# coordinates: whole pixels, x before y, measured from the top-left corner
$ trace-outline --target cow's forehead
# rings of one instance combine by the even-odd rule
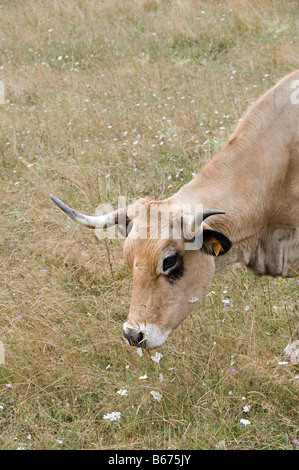
[[[172,204],[168,201],[155,201],[151,199],[147,199],[143,198],[138,200],[132,204],[128,207],[127,214],[130,219],[143,218],[153,213],[158,212],[168,214],[175,209]]]
[[[156,238],[147,238],[147,239],[135,237],[131,230],[124,244],[124,256],[129,267],[132,269],[135,264],[143,264],[148,266],[153,275],[157,272],[157,268],[164,256],[168,253],[183,253],[183,243],[179,240],[175,240]]]
[[[167,252],[177,252],[182,254],[184,250],[184,244],[181,235],[181,224],[176,222],[180,221],[181,212],[181,208],[167,200],[165,201],[156,201],[149,199],[140,199],[128,207],[127,217],[131,220],[131,229],[124,245],[124,255],[130,268],[137,259],[144,262],[148,265],[155,271],[159,262]],[[171,231],[174,226],[178,227],[175,231]]]
[[[168,200],[164,201],[158,201],[142,199],[128,207],[127,213],[128,219],[132,222],[131,226],[132,236],[150,239],[169,238],[169,229],[176,227],[180,230],[180,222],[182,214],[182,209],[180,205],[174,204]]]

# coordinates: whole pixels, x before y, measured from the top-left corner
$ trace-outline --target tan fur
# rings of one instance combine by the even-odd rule
[[[227,214],[211,216],[208,220],[209,226],[226,235],[234,244],[227,254],[216,257],[205,254],[200,251],[184,251],[184,240],[162,240],[159,236],[159,227],[151,227],[158,237],[154,239],[134,239],[136,225],[143,225],[153,201],[141,200],[134,205],[134,210],[139,207],[144,210],[134,218],[133,228],[124,244],[124,256],[133,272],[133,288],[130,312],[123,331],[139,331],[142,325],[145,332],[145,347],[154,347],[163,343],[170,332],[180,324],[196,305],[196,300],[203,296],[215,272],[232,262],[242,262],[258,275],[268,274],[274,276],[298,276],[299,270],[299,104],[291,103],[292,82],[299,79],[299,70],[283,79],[252,106],[235,129],[228,142],[194,179],[183,187],[180,191],[164,202],[157,202],[164,212],[174,211],[184,204],[203,204],[204,208],[224,210]],[[164,254],[177,250],[183,257],[185,269],[183,277],[169,284],[161,270]],[[146,328],[148,324],[157,326],[162,335],[158,340],[147,338]]]

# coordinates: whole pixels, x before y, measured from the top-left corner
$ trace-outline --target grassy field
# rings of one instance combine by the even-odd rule
[[[142,357],[124,342],[121,330],[129,309],[132,276],[123,260],[121,240],[98,240],[93,232],[78,226],[60,212],[48,197],[51,192],[80,211],[92,214],[100,202],[117,206],[118,195],[125,195],[130,202],[142,196],[164,199],[180,188],[214,155],[250,104],[279,79],[299,67],[299,9],[297,0],[248,1],[92,0],[2,0],[0,11],[0,80],[5,84],[5,103],[0,105],[1,217],[1,259],[0,338],[5,347],[5,362],[0,367],[0,449],[295,449],[299,433],[299,391],[298,366],[282,363],[281,353],[299,320],[297,279],[254,278],[245,268],[235,264],[216,276],[205,299],[159,351],[163,356],[158,363],[151,359],[157,351],[144,352]],[[114,412],[122,413],[119,420],[110,421],[103,417]]]

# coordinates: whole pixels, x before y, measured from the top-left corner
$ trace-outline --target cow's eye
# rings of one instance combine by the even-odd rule
[[[164,258],[163,263],[163,271],[166,271],[172,267],[177,263],[177,259],[178,259],[176,254],[172,254],[174,255],[168,255]]]

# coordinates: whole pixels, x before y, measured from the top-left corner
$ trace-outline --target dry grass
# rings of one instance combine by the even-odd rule
[[[116,204],[118,195],[126,195],[130,201],[146,195],[161,199],[175,192],[214,154],[249,105],[280,78],[298,67],[298,3],[294,1],[230,1],[225,2],[148,0],[105,1],[87,0],[2,2],[0,44],[0,78],[6,86],[6,103],[0,107],[1,137],[1,271],[0,330],[6,353],[5,364],[0,367],[0,445],[2,449],[22,447],[30,449],[144,449],[216,449],[222,440],[228,449],[290,449],[298,433],[298,368],[278,365],[278,358],[298,320],[298,291],[296,280],[255,279],[241,266],[230,267],[215,279],[209,291],[214,291],[171,337],[161,350],[163,357],[158,365],[151,360],[152,352],[141,357],[123,343],[121,332],[130,302],[131,275],[123,261],[121,241],[99,242],[92,233],[66,220],[49,199],[50,191],[84,212],[92,212],[100,202]],[[113,422],[103,421],[103,414],[121,411],[121,420]],[[150,393],[154,389],[164,396],[156,403]],[[128,389],[128,397],[117,394],[118,389]],[[241,418],[250,419],[249,427],[240,423]],[[228,298],[231,303],[224,309],[222,300]],[[242,410],[245,405],[251,406],[248,415]],[[145,373],[149,379],[138,380]]]

